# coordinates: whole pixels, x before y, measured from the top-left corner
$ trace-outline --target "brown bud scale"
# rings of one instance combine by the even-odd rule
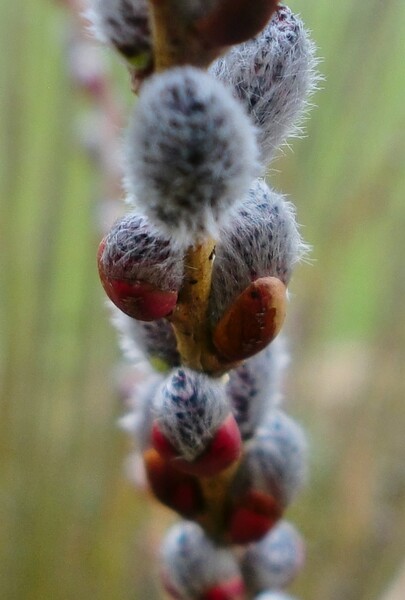
[[[262,277],[252,283],[242,292],[220,320],[214,331],[213,340],[215,346],[220,355],[231,361],[243,360],[252,356],[262,350],[277,336],[284,322],[286,311],[286,288],[280,280],[274,277]]]

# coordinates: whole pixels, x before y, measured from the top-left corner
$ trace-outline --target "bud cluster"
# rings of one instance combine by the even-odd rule
[[[283,520],[284,512],[306,481],[307,445],[301,427],[281,408],[283,374],[288,361],[285,339],[279,335],[285,316],[288,285],[295,265],[308,250],[300,235],[293,205],[266,184],[263,175],[277,148],[294,131],[316,81],[314,48],[299,18],[273,0],[257,2],[220,0],[186,2],[170,0],[155,3],[142,0],[91,0],[90,15],[97,38],[115,48],[145,74],[157,70],[142,85],[125,137],[125,186],[131,211],[115,224],[99,245],[98,261],[101,282],[112,304],[113,321],[119,331],[122,350],[130,362],[140,364],[144,380],[129,399],[129,413],[120,421],[143,460],[149,488],[158,500],[187,520],[174,525],[164,540],[161,555],[163,585],[172,598],[203,600],[293,600],[283,591],[302,566],[304,553],[302,538],[292,525]],[[207,52],[207,62],[222,52],[208,73],[194,57],[195,45]],[[183,61],[176,45],[190,43],[190,61]],[[176,11],[178,26],[168,15]],[[208,247],[208,263],[202,259]]]

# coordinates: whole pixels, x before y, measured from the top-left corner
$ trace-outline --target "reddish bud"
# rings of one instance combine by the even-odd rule
[[[116,276],[114,272],[114,265],[110,263],[106,264],[103,260],[103,254],[106,242],[104,238],[99,247],[98,254],[98,265],[100,280],[107,295],[114,304],[124,313],[133,318],[145,321],[150,321],[162,318],[170,314],[176,305],[178,293],[177,291],[164,291],[159,289],[152,284],[144,281],[128,279]]]
[[[233,415],[229,415],[218,429],[206,449],[194,461],[188,461],[181,457],[176,449],[159,428],[158,423],[154,423],[152,429],[152,444],[159,454],[167,460],[169,460],[171,465],[182,472],[191,474],[197,476],[209,477],[217,474],[227,468],[239,458],[241,451],[241,438],[239,429]]]
[[[235,577],[234,579],[224,582],[212,588],[203,594],[201,600],[244,600],[246,591],[243,580],[239,577]]]
[[[192,518],[203,510],[204,503],[201,491],[198,482],[195,478],[176,469],[159,455],[157,451],[153,449],[149,449],[144,454],[144,461],[147,477],[153,493],[160,502],[187,518]]]
[[[265,27],[271,16],[277,7],[278,0],[245,0],[222,0],[218,3],[218,7],[202,18],[196,24],[196,28],[200,38],[210,47],[221,47],[240,43],[249,39],[256,35]]]
[[[245,544],[257,541],[263,537],[280,518],[282,514],[282,509],[276,502],[272,496],[258,491],[250,491],[243,497],[238,500],[231,513],[228,529],[228,534],[232,543],[239,544]]]
[[[236,299],[220,320],[214,331],[213,340],[215,347],[222,356],[231,361],[243,360],[256,354],[267,346],[278,334],[284,322],[286,311],[286,286],[276,277],[262,277],[251,283]]]

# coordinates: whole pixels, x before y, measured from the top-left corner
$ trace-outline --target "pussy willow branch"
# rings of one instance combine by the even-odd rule
[[[216,356],[211,339],[211,330],[208,318],[208,306],[211,287],[212,269],[215,256],[215,241],[210,239],[202,243],[190,248],[185,259],[185,283],[180,291],[177,305],[171,318],[183,364],[198,371],[203,371],[213,375],[222,375],[225,370]],[[152,28],[154,39],[154,61],[156,70],[160,72],[184,62],[186,55],[189,63],[194,60],[194,66],[209,65],[210,57],[200,53],[198,56],[195,44],[190,44],[192,37],[186,24],[177,16],[175,0],[149,0],[151,12]],[[230,468],[214,477],[201,478],[200,483],[203,492],[206,508],[202,520],[207,531],[215,538],[220,538],[224,525],[224,515],[229,484],[237,470],[239,460],[235,462]]]
[[[180,291],[178,303],[171,319],[178,343],[178,348],[183,364],[198,371],[203,371],[216,376],[224,373],[224,367],[216,357],[211,340],[211,334],[207,314],[211,283],[212,268],[215,256],[215,241],[208,240],[189,249],[185,259],[185,283]],[[175,0],[150,0],[151,17],[154,40],[154,61],[156,71],[161,72],[171,67],[187,62],[196,66],[207,66],[211,59],[211,55],[198,46],[190,26],[178,13]]]

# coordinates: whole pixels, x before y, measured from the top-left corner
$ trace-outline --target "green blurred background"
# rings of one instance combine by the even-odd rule
[[[160,535],[172,517],[125,481],[122,464],[129,445],[114,423],[121,410],[115,387],[116,341],[107,318],[95,264],[100,176],[77,137],[78,121],[89,112],[88,100],[71,85],[66,66],[65,27],[69,17],[62,7],[44,0],[31,3],[20,0],[0,3],[0,187],[1,191],[0,250],[0,376],[1,380],[0,493],[0,597],[9,600],[149,600],[161,598],[153,555]],[[333,1],[293,0],[289,5],[301,13],[318,45],[325,79],[307,128],[308,138],[293,142],[294,152],[287,151],[269,175],[270,182],[293,197],[306,240],[313,245],[312,263],[300,266],[294,277],[288,322],[294,358],[287,385],[288,410],[305,425],[312,444],[310,485],[287,514],[302,531],[308,542],[307,566],[291,589],[303,600],[400,600],[405,598],[405,584],[390,596],[389,587],[405,566],[405,302],[405,199],[405,5],[402,0]],[[118,73],[116,87],[125,106],[130,100],[124,67],[113,59],[112,68]]]

